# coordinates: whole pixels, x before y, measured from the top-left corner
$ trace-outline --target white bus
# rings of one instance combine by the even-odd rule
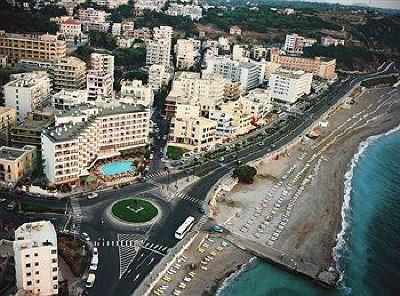
[[[179,239],[179,240],[183,239],[183,238],[187,232],[189,232],[193,225],[195,220],[195,218],[191,216],[189,216],[184,222],[176,231],[175,234],[175,238]]]

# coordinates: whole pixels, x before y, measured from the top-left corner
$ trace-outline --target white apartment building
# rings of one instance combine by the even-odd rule
[[[18,289],[23,289],[35,295],[43,296],[58,295],[58,269],[57,246],[57,236],[54,226],[48,221],[40,221],[36,222],[26,223],[17,228],[15,232],[15,240],[13,244],[16,276],[16,285]]]
[[[171,3],[169,7],[165,13],[168,15],[175,16],[188,16],[193,20],[198,20],[202,18],[202,7],[198,5],[187,5],[175,3]]]
[[[57,109],[64,110],[68,110],[77,105],[79,105],[87,103],[87,93],[86,89],[84,90],[70,90],[62,89],[62,90],[52,96],[52,105]]]
[[[295,71],[280,69],[274,73],[270,74],[269,85],[271,96],[271,98],[273,101],[290,105],[295,103],[299,98],[310,93],[313,74],[302,71],[301,70]]]
[[[3,92],[5,101],[5,105],[15,108],[17,116],[17,120],[20,121],[24,119],[28,113],[42,108],[43,102],[49,98],[51,89],[51,82],[48,74],[44,70],[11,75],[11,81],[3,86]]]
[[[171,120],[171,129],[169,139],[169,145],[181,147],[195,152],[208,151],[214,148],[216,144],[216,135],[217,123],[212,120],[199,116],[200,110],[198,106],[188,105],[178,105],[177,108],[176,117]]]
[[[252,119],[252,124],[258,124],[262,123],[263,118],[272,110],[273,106],[271,102],[271,98],[269,90],[257,88],[250,91],[246,96],[240,97],[239,101],[242,105],[243,111],[246,114],[252,114],[253,118]]]
[[[85,88],[86,84],[86,63],[78,58],[74,57],[67,57],[58,60],[53,64],[51,72],[51,76],[54,90],[58,91],[62,89],[81,89]]]
[[[67,40],[74,40],[75,38],[79,38],[78,39],[83,37],[81,21],[77,20],[71,18],[61,23],[59,27],[59,32],[61,33],[65,36]]]
[[[89,175],[89,170],[98,160],[118,156],[121,151],[145,146],[148,142],[149,136],[150,111],[140,105],[133,105],[120,103],[99,108],[91,105],[81,105],[55,115],[56,126],[43,131],[41,136],[42,148],[42,154],[44,158],[44,171],[50,183],[57,185],[64,184],[77,185],[80,181],[80,177]]]
[[[198,105],[203,114],[207,114],[213,106],[223,99],[224,95],[224,88],[227,81],[221,75],[211,74],[205,74],[201,78],[200,73],[190,72],[178,72],[173,82],[171,91],[167,99],[167,113],[172,116],[175,109],[174,105],[178,105],[180,101],[187,101],[194,105]]]
[[[141,10],[150,10],[154,11],[161,12],[161,10],[165,5],[167,1],[168,0],[136,0],[135,4],[135,8]]]
[[[123,98],[123,101],[126,102],[126,98],[130,98],[133,104],[140,104],[146,107],[151,108],[153,104],[154,100],[154,94],[153,89],[149,86],[145,86],[141,80],[121,80],[121,98]]]
[[[222,36],[221,35],[218,39],[218,48],[219,46],[222,50],[226,51],[230,51],[230,43],[229,39]]]
[[[324,36],[326,37],[321,37],[321,45],[326,47],[333,46],[344,46],[345,44],[345,40],[341,39],[337,39],[330,36]]]
[[[113,96],[114,69],[114,56],[105,54],[92,53],[91,58],[91,68],[87,75],[87,85],[88,99],[89,101],[104,100]]]
[[[287,54],[293,54],[302,55],[304,50],[304,37],[297,34],[287,34],[286,37],[284,47],[283,49],[285,50]]]
[[[94,0],[93,2],[97,4],[99,6],[108,7],[106,8],[113,9],[118,8],[119,6],[128,4],[128,0]]]
[[[195,45],[192,40],[188,39],[178,39],[177,42],[175,49],[176,55],[176,68],[182,70],[188,69],[192,68],[195,64],[196,59],[199,54],[198,50],[195,49]]]
[[[171,74],[166,68],[164,65],[159,65],[155,64],[150,66],[149,71],[148,85],[152,88],[154,92],[155,92],[159,91],[162,87],[168,84],[171,79]]]
[[[162,65],[169,67],[171,58],[171,48],[173,32],[173,28],[169,26],[162,26],[153,28],[153,40],[149,41],[146,48],[146,64],[151,65],[155,64]]]
[[[246,133],[255,127],[252,124],[253,114],[245,112],[241,103],[233,101],[228,102],[219,104],[212,108],[209,115],[209,118],[217,123],[217,129],[216,136],[224,141],[233,139],[238,136]]]
[[[82,29],[84,32],[91,31],[107,32],[110,26],[110,25],[107,21],[106,23],[106,18],[108,14],[105,11],[101,10],[97,10],[93,8],[89,8],[85,9],[80,9],[79,12],[79,20],[81,21],[82,25]]]
[[[113,23],[112,26],[111,32],[113,36],[120,36],[122,32],[122,24],[120,23]]]
[[[232,53],[232,59],[235,61],[240,61],[245,57],[249,57],[249,51],[244,47],[240,45],[237,44],[233,46]]]
[[[212,73],[221,75],[226,78],[234,82],[240,82],[241,88],[242,93],[244,93],[253,88],[254,88],[263,83],[264,79],[265,71],[265,63],[258,62],[247,59],[243,59],[239,62],[240,61],[234,61],[226,57],[221,57],[207,58],[207,66],[203,73]]]

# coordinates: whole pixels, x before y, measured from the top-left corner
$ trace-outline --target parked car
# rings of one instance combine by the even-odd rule
[[[213,231],[218,233],[222,233],[224,230],[221,226],[217,225],[214,225],[212,229]]]
[[[89,199],[93,199],[98,197],[98,193],[89,193],[87,197]]]
[[[95,279],[95,275],[93,273],[89,273],[88,277],[86,281],[86,288],[91,288],[93,286]]]
[[[15,201],[11,201],[6,207],[7,210],[11,210],[11,211],[15,209],[16,205],[16,202]]]
[[[81,235],[81,239],[84,241],[90,241],[90,239],[89,235],[85,232],[84,231]]]
[[[0,203],[5,202],[7,200],[4,198],[0,198]]]

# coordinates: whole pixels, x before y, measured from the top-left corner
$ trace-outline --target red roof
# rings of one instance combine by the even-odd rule
[[[81,24],[80,21],[73,19],[69,19],[65,21],[64,20],[63,24],[74,25],[79,25]]]

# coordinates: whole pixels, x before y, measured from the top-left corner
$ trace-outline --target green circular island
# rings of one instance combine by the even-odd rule
[[[150,221],[158,215],[158,208],[149,201],[141,199],[135,198],[126,198],[128,199],[121,200],[115,203],[112,207],[111,211],[113,216],[123,222],[130,223],[145,223]]]

